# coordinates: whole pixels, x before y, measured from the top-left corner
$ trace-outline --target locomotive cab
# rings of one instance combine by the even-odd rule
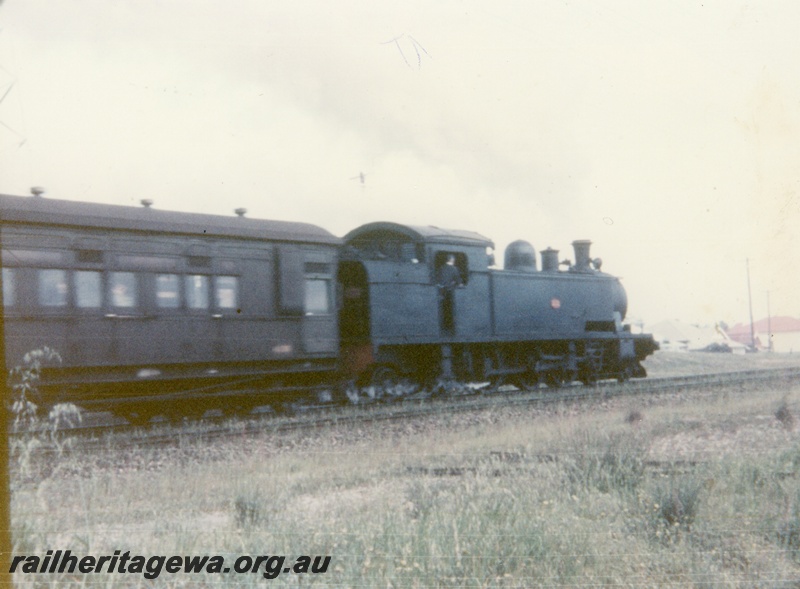
[[[487,306],[489,257],[486,252],[493,242],[475,233],[387,223],[371,223],[355,229],[345,236],[339,271],[339,286],[343,296],[339,318],[345,370],[353,376],[371,372],[370,366],[401,366],[401,373],[413,365],[415,370],[425,370],[426,361],[419,358],[420,346],[437,346],[449,340],[490,334],[489,311]]]

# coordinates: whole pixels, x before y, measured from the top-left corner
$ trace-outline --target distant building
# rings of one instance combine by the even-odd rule
[[[772,351],[782,353],[800,352],[800,319],[785,316],[760,319],[753,324],[753,330],[757,349],[768,350],[771,340],[772,346]],[[751,345],[751,329],[749,324],[738,323],[728,330],[728,336],[733,340],[747,345]]]

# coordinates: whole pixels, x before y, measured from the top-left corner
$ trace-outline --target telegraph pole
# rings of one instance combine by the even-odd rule
[[[754,327],[752,305],[752,300],[750,279],[749,264],[749,257],[746,261],[747,278],[748,290],[749,314],[750,322],[750,338],[752,350],[755,351],[756,349],[755,344]]]
[[[767,309],[768,331],[768,351],[771,352],[773,351],[773,338],[771,328],[771,322],[770,299],[770,291],[767,291]]]

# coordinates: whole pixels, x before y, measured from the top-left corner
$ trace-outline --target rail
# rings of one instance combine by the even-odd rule
[[[624,382],[604,381],[591,385],[574,384],[555,389],[543,388],[519,390],[508,387],[491,388],[487,385],[452,385],[440,387],[438,393],[428,391],[386,402],[367,402],[344,406],[320,405],[299,407],[294,415],[250,415],[233,419],[211,419],[178,423],[155,422],[146,427],[121,424],[106,426],[85,426],[63,429],[52,435],[71,438],[71,445],[88,449],[95,445],[104,445],[110,437],[116,437],[119,443],[153,446],[183,443],[188,439],[208,440],[245,435],[267,430],[276,432],[347,425],[361,425],[372,422],[410,420],[427,416],[519,406],[543,407],[551,404],[599,401],[626,396],[640,396],[704,388],[743,386],[755,383],[768,384],[800,382],[800,367],[790,367],[686,376],[642,379]],[[11,441],[31,435],[30,431],[11,433]],[[49,447],[45,444],[40,451],[47,452]]]

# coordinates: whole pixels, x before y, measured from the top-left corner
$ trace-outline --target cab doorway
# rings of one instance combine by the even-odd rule
[[[341,262],[337,278],[342,301],[339,313],[340,347],[344,370],[351,375],[362,374],[373,361],[371,340],[370,317],[369,290],[366,271],[363,265],[358,262]]]

